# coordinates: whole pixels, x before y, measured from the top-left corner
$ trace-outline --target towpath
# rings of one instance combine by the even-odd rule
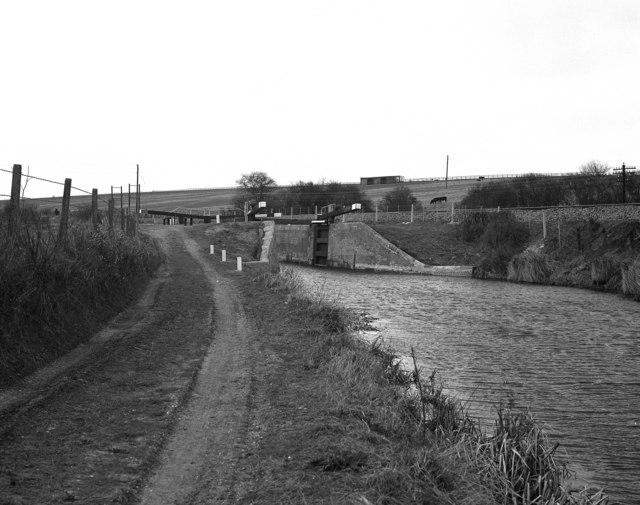
[[[242,298],[236,288],[231,268],[207,257],[208,244],[195,241],[183,227],[155,227],[151,229],[167,260],[136,306],[120,316],[87,344],[12,389],[0,392],[0,503],[121,503],[140,502],[147,504],[233,502],[236,468],[246,451],[252,406],[255,402],[255,368],[259,362],[254,326],[246,315]]]

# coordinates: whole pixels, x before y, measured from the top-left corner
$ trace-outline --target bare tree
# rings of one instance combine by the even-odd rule
[[[269,176],[266,172],[256,171],[248,174],[244,174],[236,182],[240,187],[244,196],[250,198],[245,198],[245,200],[249,200],[254,203],[265,200],[265,198],[277,185],[274,179]]]
[[[589,175],[600,176],[607,175],[611,171],[611,167],[606,163],[601,162],[597,160],[592,160],[584,164],[579,167],[579,173],[582,175]]]

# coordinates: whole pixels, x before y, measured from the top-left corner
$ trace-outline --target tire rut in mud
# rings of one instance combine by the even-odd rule
[[[232,501],[234,496],[234,477],[235,467],[246,444],[252,385],[255,378],[253,374],[254,358],[254,328],[247,319],[241,299],[230,280],[215,269],[212,262],[204,259],[195,242],[186,238],[185,245],[190,254],[199,261],[203,273],[213,287],[216,319],[214,330],[215,338],[207,353],[188,404],[182,412],[174,434],[163,453],[161,465],[153,475],[143,493],[141,504],[145,505],[173,503],[178,504],[189,504]]]

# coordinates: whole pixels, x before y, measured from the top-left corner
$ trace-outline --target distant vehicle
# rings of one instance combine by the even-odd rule
[[[430,202],[430,204],[436,204],[440,202],[445,202],[447,201],[447,197],[445,196],[441,197],[437,197],[433,198]]]
[[[479,176],[477,180],[480,181],[482,181],[486,178],[483,176]]]

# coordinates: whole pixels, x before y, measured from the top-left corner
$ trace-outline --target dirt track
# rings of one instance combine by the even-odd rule
[[[141,500],[144,504],[233,502],[235,466],[245,449],[255,375],[255,329],[245,315],[241,296],[235,290],[232,270],[207,256],[208,244],[195,242],[183,227],[154,227],[151,232],[158,240],[168,259],[137,305],[122,315],[86,345],[12,389],[0,392],[0,503],[124,503]]]
[[[233,484],[234,465],[246,442],[250,393],[253,380],[252,368],[255,361],[255,331],[248,322],[243,306],[231,282],[223,276],[217,274],[211,261],[204,261],[200,258],[197,244],[188,238],[185,242],[187,250],[200,264],[213,290],[216,319],[214,330],[215,338],[206,355],[187,408],[180,416],[176,432],[163,455],[161,465],[154,474],[143,494],[142,503],[146,505],[157,504],[207,502],[231,499],[234,493]]]

